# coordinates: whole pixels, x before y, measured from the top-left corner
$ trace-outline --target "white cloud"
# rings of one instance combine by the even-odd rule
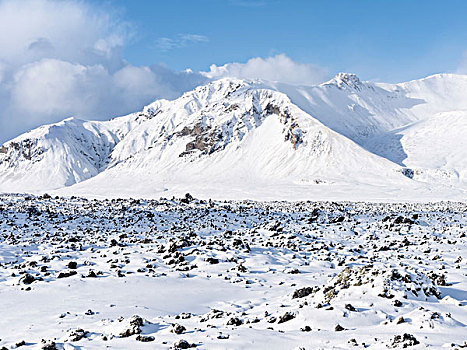
[[[103,119],[135,111],[158,98],[174,98],[208,79],[198,74],[185,72],[176,73],[163,66],[135,67],[124,61],[121,56],[121,49],[132,33],[131,26],[121,20],[111,8],[76,0],[4,0],[0,0],[0,32],[5,34],[0,36],[0,143],[29,129],[45,123],[54,122],[70,116],[92,119]],[[182,43],[208,40],[200,36],[183,35],[178,38]]]
[[[205,76],[211,78],[232,77],[246,79],[260,79],[298,85],[313,85],[325,81],[328,77],[328,73],[324,69],[314,65],[296,62],[284,54],[280,54],[275,56],[264,58],[259,57],[250,59],[245,63],[229,63],[222,66],[211,65],[209,72],[204,72]]]
[[[95,100],[99,100],[99,96],[95,94],[96,88],[95,84],[104,84],[107,79],[108,75],[105,69],[101,65],[87,66],[72,63],[55,59],[46,59],[23,66],[15,75],[14,84],[11,91],[11,95],[12,103],[16,110],[23,114],[52,115],[65,115],[82,111],[86,106],[97,105]],[[96,91],[102,91],[101,88]]]
[[[165,67],[160,66],[144,67],[136,67],[129,64],[114,72],[109,71],[104,65],[83,65],[55,59],[45,59],[23,66],[14,76],[10,96],[10,104],[8,110],[8,115],[22,115],[22,124],[26,121],[33,126],[62,119],[71,115],[86,119],[105,119],[118,115],[133,112],[157,98],[176,98],[183,92],[207,80],[198,74],[187,72],[175,73]]]
[[[253,58],[245,63],[232,63],[219,67],[212,65],[210,71],[197,73],[191,71],[175,72],[163,65],[135,67],[124,60],[121,55],[122,49],[132,34],[131,26],[121,20],[116,12],[98,2],[84,2],[80,0],[0,0],[0,47],[0,144],[17,135],[42,124],[58,121],[70,116],[86,119],[105,119],[139,110],[145,105],[159,98],[175,98],[184,92],[210,80],[228,76],[253,79],[258,78],[295,84],[313,84],[323,80],[324,70],[309,64],[296,63],[284,54],[266,58]],[[196,34],[182,34],[165,40],[166,50],[208,41],[206,37]]]
[[[156,47],[163,51],[168,51],[173,49],[186,47],[192,44],[204,42],[208,42],[210,40],[205,36],[197,34],[179,34],[173,38],[163,37],[156,39]]]
[[[92,6],[81,1],[66,0],[62,1],[44,0],[2,0],[0,4],[0,32],[4,34],[0,35],[0,59],[10,65],[16,65],[31,62],[44,57],[55,58],[86,63],[96,63],[108,57],[110,51],[122,46],[124,42],[130,34],[130,27],[118,19],[111,9],[102,7]]]

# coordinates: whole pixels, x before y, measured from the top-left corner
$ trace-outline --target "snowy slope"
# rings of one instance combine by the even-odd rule
[[[316,86],[294,86],[277,83],[265,83],[270,87],[286,93],[290,98],[292,102],[330,128],[363,145],[368,137],[387,132],[427,118],[441,112],[447,112],[467,109],[467,75],[439,74],[422,79],[399,84],[392,84],[365,82],[360,81],[354,74],[340,73],[330,81]]]
[[[376,153],[396,163],[404,164],[415,179],[429,182],[440,181],[451,183],[461,182],[465,186],[467,179],[467,159],[466,155],[467,145],[467,111],[454,111],[452,112],[441,112],[420,121],[369,140],[368,145]]]
[[[119,194],[135,195],[142,190],[147,194],[166,190],[183,184],[184,190],[203,187],[206,193],[233,188],[245,194],[251,189],[276,184],[278,188],[285,183],[303,185],[329,183],[351,179],[355,182],[373,182],[382,185],[380,177],[384,173],[384,182],[408,181],[398,170],[398,166],[365,150],[347,138],[331,130],[290,102],[289,98],[282,93],[260,88],[239,80],[224,79],[196,89],[170,104],[155,103],[147,108],[157,117],[143,123],[130,132],[115,148],[110,157],[110,168],[89,181],[70,188],[68,192],[104,195],[119,187]]]
[[[179,194],[191,190],[205,196],[236,198],[306,198],[316,194],[319,198],[362,199],[380,199],[422,197],[439,199],[450,198],[465,199],[466,150],[463,144],[467,103],[467,76],[443,74],[401,84],[362,82],[353,74],[340,73],[330,81],[316,86],[292,86],[286,84],[225,78],[197,88],[172,101],[160,100],[144,108],[142,112],[103,122],[86,122],[72,119],[34,130],[6,143],[0,150],[0,191],[41,191],[63,188],[59,193],[107,196],[158,196],[162,194]]]
[[[0,147],[0,191],[28,191],[56,189],[86,180],[96,175],[107,166],[108,157],[117,143],[134,127],[149,116],[142,113],[137,113],[105,122],[86,121],[70,118],[55,124],[43,126],[22,135],[6,143]]]

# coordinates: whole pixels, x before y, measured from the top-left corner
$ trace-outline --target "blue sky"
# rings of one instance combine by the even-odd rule
[[[331,0],[323,1],[301,0],[209,0],[133,1],[113,0],[109,5],[120,11],[122,18],[133,25],[134,36],[124,49],[124,58],[133,64],[146,65],[156,62],[163,63],[174,69],[179,70],[189,67],[195,70],[207,70],[210,64],[221,65],[230,62],[244,62],[252,57],[265,57],[283,52],[295,61],[314,64],[325,68],[332,74],[341,71],[353,72],[366,79],[396,82],[413,79],[440,72],[456,71],[467,48],[467,1],[457,0],[434,1],[426,0]],[[176,41],[181,35],[200,35],[204,40],[185,42],[178,47],[160,49],[160,37]]]

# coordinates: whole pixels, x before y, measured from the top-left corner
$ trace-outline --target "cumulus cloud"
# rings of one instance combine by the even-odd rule
[[[275,56],[264,58],[259,57],[250,59],[245,63],[229,63],[222,66],[210,65],[210,71],[203,73],[208,77],[212,79],[226,77],[232,77],[244,79],[259,79],[279,82],[297,85],[313,85],[322,82],[328,78],[328,74],[326,70],[315,65],[296,62],[284,54],[280,54]]]
[[[201,84],[227,76],[252,79],[258,78],[295,84],[314,84],[323,80],[324,71],[316,66],[295,62],[285,55],[279,55],[267,58],[253,58],[245,63],[232,63],[221,66],[211,66],[210,72],[193,72],[189,70],[176,72],[163,65],[135,66],[122,59],[122,49],[134,34],[131,25],[123,21],[115,11],[100,2],[85,2],[81,0],[0,0],[0,52],[0,144],[15,136],[40,125],[58,121],[71,116],[86,119],[105,119],[139,110],[145,105],[159,98],[173,99]],[[181,34],[173,38],[166,38],[160,42],[160,48],[168,50],[208,41],[207,37],[196,34]]]
[[[2,0],[0,4],[0,30],[3,34],[0,38],[0,60],[11,66],[15,66],[34,61],[44,57],[48,57],[90,64],[107,61],[131,34],[131,27],[122,21],[117,20],[116,15],[108,8],[92,6],[80,1],[24,0],[20,1],[10,0]]]
[[[127,65],[112,73],[102,65],[83,65],[55,59],[45,59],[23,66],[14,77],[14,83],[11,92],[11,100],[16,109],[25,115],[75,115],[107,118],[125,111],[134,111],[136,105],[140,106],[151,101],[156,97],[174,98],[186,89],[185,85],[192,87],[202,82],[197,75],[189,72],[175,73],[161,66],[147,67],[139,67]],[[179,75],[178,79],[185,82],[185,84],[177,83],[177,75]],[[190,74],[193,78],[190,83]]]
[[[16,135],[39,125],[60,120],[69,116],[74,116],[86,119],[103,119],[135,111],[158,98],[175,98],[183,92],[205,82],[207,78],[192,72],[174,72],[164,66],[136,67],[124,61],[121,55],[122,48],[132,35],[132,27],[120,19],[117,13],[104,5],[94,4],[76,0],[0,0],[0,33],[0,61],[0,144]],[[179,45],[193,41],[204,41],[203,37],[185,35],[179,37]]]

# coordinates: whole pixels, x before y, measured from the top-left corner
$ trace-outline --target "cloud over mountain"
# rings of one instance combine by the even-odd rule
[[[161,64],[145,66],[135,66],[123,59],[122,50],[136,33],[132,25],[123,21],[117,10],[101,3],[92,3],[74,0],[57,1],[51,0],[26,0],[22,1],[0,0],[0,32],[9,34],[0,36],[0,102],[2,106],[0,113],[0,143],[30,129],[45,123],[55,122],[71,116],[87,119],[102,120],[134,111],[159,98],[173,99],[207,81],[227,76],[232,77],[254,79],[258,78],[288,83],[309,85],[323,81],[328,76],[323,69],[310,64],[298,63],[283,54],[265,58],[253,58],[244,63],[230,63],[223,66],[212,65],[209,72],[193,72],[189,70],[176,72]],[[208,38],[200,35],[185,34],[165,40],[159,50],[166,50],[199,42],[208,43]]]
[[[323,68],[310,64],[296,62],[284,54],[281,54],[265,58],[258,57],[249,59],[246,63],[229,63],[222,66],[210,65],[210,72],[205,72],[205,75],[211,78],[232,77],[244,79],[262,79],[270,81],[277,81],[297,85],[313,85],[322,82],[328,78],[329,74]]]
[[[61,1],[43,0],[34,1],[30,0],[20,1],[5,0],[0,2],[0,32],[9,34],[0,36],[0,102],[3,107],[0,113],[0,143],[27,129],[46,123],[60,120],[71,115],[83,118],[104,119],[135,110],[157,98],[175,98],[182,92],[206,81],[206,77],[190,72],[174,72],[165,66],[159,65],[137,67],[126,62],[121,55],[122,48],[131,38],[133,31],[131,25],[121,20],[117,13],[104,5],[98,5],[72,0]]]

